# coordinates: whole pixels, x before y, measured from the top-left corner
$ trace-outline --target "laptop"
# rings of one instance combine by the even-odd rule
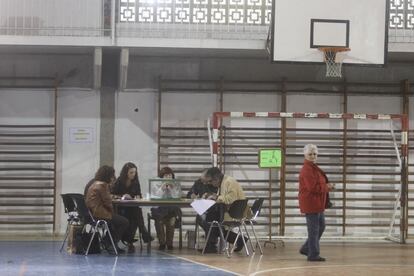
[[[177,179],[155,178],[151,178],[153,179],[149,179],[149,184],[150,200],[181,200],[181,194],[182,196],[181,188],[181,184]]]

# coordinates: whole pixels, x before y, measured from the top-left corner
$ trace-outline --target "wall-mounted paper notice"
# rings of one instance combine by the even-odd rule
[[[93,132],[94,134],[94,129],[89,127],[81,128],[83,127],[71,127],[69,130],[69,142],[72,143],[93,143],[94,137]]]

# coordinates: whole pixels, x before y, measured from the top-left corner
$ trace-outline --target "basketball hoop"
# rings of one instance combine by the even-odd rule
[[[317,49],[322,52],[323,52],[324,56],[324,60],[326,64],[326,77],[342,77],[341,71],[342,67],[343,60],[345,59],[346,55],[347,52],[350,51],[350,48],[342,47],[321,47]]]

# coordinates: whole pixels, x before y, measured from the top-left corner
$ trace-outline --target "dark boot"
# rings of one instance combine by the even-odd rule
[[[135,251],[135,245],[134,247],[133,243],[128,243],[127,247],[128,249],[128,251],[126,252],[130,253],[134,253]]]
[[[144,230],[146,231],[142,231],[141,233],[142,237],[142,239],[144,242],[145,243],[151,242],[155,239],[147,232],[149,231]]]
[[[242,250],[244,246],[244,244],[242,238],[242,237],[240,237],[239,237],[237,241],[236,246],[234,250],[234,252],[238,252]],[[248,238],[247,237],[243,237],[244,238],[246,245],[247,245]]]

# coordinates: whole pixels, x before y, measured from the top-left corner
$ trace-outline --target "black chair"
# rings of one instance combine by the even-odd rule
[[[90,211],[86,206],[85,199],[83,194],[69,194],[74,203],[76,211],[78,212],[79,217],[81,221],[85,226],[90,224],[91,228],[92,234],[86,250],[85,255],[88,255],[92,242],[97,233],[100,244],[103,244],[104,239],[107,234],[116,255],[118,255],[118,252],[113,240],[111,232],[109,227],[107,221],[102,219],[96,220],[92,215]]]
[[[241,238],[244,245],[244,248],[247,256],[249,256],[249,252],[244,236],[246,234],[250,243],[251,247],[253,248],[249,234],[247,230],[245,222],[246,218],[247,199],[237,200],[232,203],[229,208],[228,213],[232,220],[230,221],[225,221],[221,224],[224,226],[227,226],[229,229],[226,236],[226,240],[228,239],[230,232],[233,228],[238,228],[237,236],[236,237],[232,248],[230,254],[228,254],[229,258],[231,256],[237,244],[238,239]],[[244,227],[244,232],[243,230]]]
[[[67,240],[69,233],[69,229],[71,224],[76,223],[80,222],[79,221],[78,215],[75,209],[75,206],[70,196],[70,194],[61,194],[62,202],[63,200],[64,210],[68,217],[67,218],[67,225],[65,233],[65,236],[60,249],[60,253],[62,251]]]
[[[213,228],[218,228],[220,237],[220,250],[219,248],[218,253],[222,252],[221,248],[223,243],[225,244],[225,250],[228,257],[229,257],[228,249],[227,244],[227,239],[224,238],[223,227],[222,222],[223,224],[225,209],[226,209],[226,205],[222,203],[217,203],[210,208],[216,207],[218,211],[218,218],[214,220],[210,221],[207,221],[209,228],[206,239],[206,242],[203,248],[202,253],[203,255],[205,252],[205,250],[208,244],[209,239]]]
[[[181,214],[176,217],[175,228],[178,229],[179,229],[179,249],[182,249],[182,214]],[[151,220],[154,220],[155,222],[155,218],[152,216],[151,212],[148,212],[147,216],[148,232],[149,236],[151,236]],[[151,249],[151,239],[150,239],[147,246],[147,251],[150,251]]]
[[[256,247],[255,248],[259,247],[259,248],[261,255],[263,255],[263,251],[259,241],[257,237],[256,232],[254,228],[254,224],[257,224],[256,219],[260,213],[264,200],[264,198],[259,198],[255,200],[251,208],[252,214],[253,214],[252,218],[247,219],[246,218],[245,223],[250,224],[251,228],[255,238],[256,243]]]

